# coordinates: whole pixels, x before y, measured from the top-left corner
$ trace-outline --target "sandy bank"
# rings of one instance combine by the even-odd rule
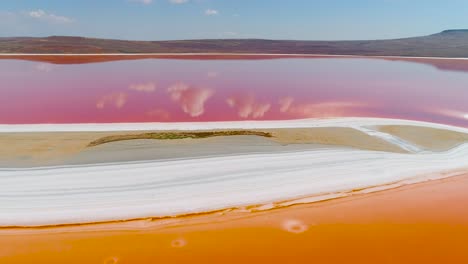
[[[234,154],[245,153],[286,151],[291,149],[300,150],[312,149],[319,145],[325,145],[339,147],[345,147],[403,153],[407,151],[398,146],[351,128],[337,127],[335,128],[307,128],[267,129],[257,130],[258,133],[270,133],[273,137],[249,136],[221,136],[205,139],[157,139],[151,140],[143,139],[128,140],[128,138],[137,138],[149,132],[62,132],[40,133],[6,133],[0,134],[0,167],[18,167],[81,164],[87,160],[92,163],[119,161],[152,160],[152,159],[209,156],[228,154],[229,152],[222,150],[221,145],[225,144],[226,150],[230,150]],[[276,147],[269,150],[261,147],[267,142]],[[89,146],[94,142],[104,142],[97,146]],[[105,143],[108,138],[112,138],[113,142]],[[116,153],[127,154],[117,157]],[[174,135],[181,132],[173,131]],[[158,130],[151,132],[157,134]],[[248,142],[244,138],[249,138]]]
[[[434,150],[441,151],[449,149],[454,147],[458,145],[462,142],[468,142],[468,134],[454,131],[448,132],[447,130],[434,128],[411,126],[393,126],[390,125],[386,126],[379,126],[377,130],[394,135],[402,139],[413,143],[424,148]]]
[[[78,164],[120,161],[151,160],[156,159],[223,155],[229,152],[214,150],[224,143],[233,154],[262,152],[269,151],[261,148],[256,143],[263,144],[266,140],[278,146],[272,152],[294,149],[312,149],[319,145],[326,145],[330,147],[340,147],[400,153],[410,153],[424,151],[446,151],[468,141],[467,129],[419,122],[375,119],[358,119],[347,122],[347,118],[333,120],[318,120],[258,122],[254,123],[247,122],[188,124],[122,124],[82,125],[83,131],[72,132],[81,125],[24,125],[3,126],[4,133],[0,133],[0,167],[21,167]],[[190,134],[204,132],[225,134],[234,131],[259,134],[261,136],[252,136],[249,142],[231,139],[226,141],[223,136],[207,139],[172,139],[174,135],[184,134],[184,130]],[[155,138],[164,138],[164,140],[135,141],[130,138],[140,139]],[[43,128],[52,130],[52,132],[32,132]],[[107,147],[98,146],[90,147],[96,142],[105,145],[113,144]],[[129,141],[125,143],[114,144],[122,140]],[[109,128],[117,131],[100,131]],[[153,127],[157,130],[142,130]],[[85,131],[93,128],[98,131]],[[245,126],[251,130],[241,129]],[[269,137],[260,138],[263,134]],[[169,149],[174,145],[174,151]],[[288,145],[303,145],[286,147]],[[172,137],[167,138],[168,132]],[[18,132],[22,129],[27,132]],[[116,141],[112,143],[105,142]]]

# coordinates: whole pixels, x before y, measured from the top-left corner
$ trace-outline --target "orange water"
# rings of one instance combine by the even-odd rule
[[[465,205],[468,201],[468,175],[419,184],[373,194],[361,195],[342,199],[254,213],[234,212],[160,221],[140,221],[81,226],[38,229],[0,229],[0,264],[17,263],[240,263],[449,263],[468,263],[468,210]]]

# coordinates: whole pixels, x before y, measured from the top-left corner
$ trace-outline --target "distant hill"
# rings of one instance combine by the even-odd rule
[[[197,40],[163,41],[135,41],[56,36],[41,38],[24,37],[6,38],[0,38],[0,53],[58,53],[62,54],[71,53],[87,54],[92,53],[175,53],[263,53],[286,54],[323,54],[381,56],[405,56],[428,57],[468,57],[468,28],[458,30],[447,30],[436,34],[419,37],[385,40],[341,41],[309,41],[287,40],[241,39],[219,39]]]

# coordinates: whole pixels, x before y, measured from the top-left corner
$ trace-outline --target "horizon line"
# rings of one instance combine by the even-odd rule
[[[38,39],[59,37],[70,38],[96,39],[107,40],[131,41],[140,42],[160,42],[183,41],[210,40],[260,40],[283,41],[306,41],[329,42],[354,41],[372,41],[391,40],[406,39],[413,38],[422,37],[445,33],[452,32],[468,32],[468,29],[461,29],[448,29],[440,31],[435,33],[424,35],[419,35],[404,37],[389,38],[365,39],[336,39],[332,40],[322,39],[286,39],[264,38],[259,37],[221,38],[206,38],[174,39],[151,40],[135,39],[124,39],[120,38],[100,37],[91,36],[71,35],[58,35],[36,36],[8,36],[0,37],[0,39],[27,38],[31,38]]]
[[[362,55],[340,54],[312,54],[290,53],[292,54],[284,53],[225,53],[221,52],[207,53],[198,53],[193,53],[0,53],[0,57],[13,57],[30,56],[34,57],[49,56],[79,57],[84,56],[104,56],[102,57],[111,56],[138,56],[142,57],[147,56],[172,56],[176,57],[191,56],[258,56],[266,56],[264,57],[273,56],[296,57],[334,57],[357,58],[388,58],[419,59],[425,59],[448,60],[468,60],[468,57],[443,57],[421,56],[404,56],[380,55],[376,56],[372,55]]]

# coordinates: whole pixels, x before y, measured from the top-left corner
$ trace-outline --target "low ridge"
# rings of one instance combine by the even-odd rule
[[[48,54],[52,53],[61,54],[119,53],[124,54],[153,53],[240,53],[301,54],[355,55],[374,56],[402,56],[425,57],[468,57],[468,29],[451,29],[427,36],[397,39],[381,40],[328,41],[275,40],[253,39],[215,39],[193,40],[155,41],[135,41],[89,38],[74,36],[53,36],[42,38],[23,37],[11,38],[0,38],[0,54],[20,53],[25,54]]]

